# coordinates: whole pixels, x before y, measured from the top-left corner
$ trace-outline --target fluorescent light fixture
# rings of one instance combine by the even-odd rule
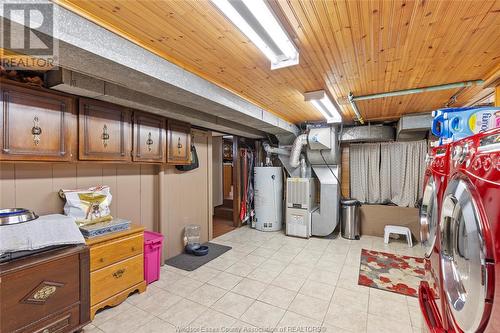
[[[258,47],[271,62],[271,69],[275,69],[295,65],[299,63],[299,54],[297,49],[284,29],[272,11],[267,4],[265,0],[211,0],[224,14],[230,20]]]
[[[324,116],[328,123],[342,123],[342,118],[337,106],[329,97],[323,89],[319,91],[307,92],[304,95],[305,101],[310,101],[320,113]]]

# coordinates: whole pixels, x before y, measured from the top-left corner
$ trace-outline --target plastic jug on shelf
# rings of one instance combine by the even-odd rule
[[[453,141],[461,139],[493,128],[500,127],[500,107],[467,107],[463,108],[449,108],[437,110],[432,113],[433,116],[432,133],[440,138],[440,143],[447,141]]]

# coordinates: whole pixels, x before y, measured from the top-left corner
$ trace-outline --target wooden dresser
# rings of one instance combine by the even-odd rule
[[[15,332],[58,333],[73,332],[79,330],[90,321],[89,286],[89,255],[88,246],[80,245],[54,249],[0,264],[0,333],[7,333]]]
[[[137,291],[142,292],[146,290],[146,283],[144,279],[144,259],[143,255],[144,239],[144,228],[133,224],[130,229],[125,231],[114,233],[94,238],[88,239],[87,244],[90,248],[90,299],[91,307],[90,309],[91,319],[93,319],[97,311],[107,306],[116,306],[125,300],[131,292]]]

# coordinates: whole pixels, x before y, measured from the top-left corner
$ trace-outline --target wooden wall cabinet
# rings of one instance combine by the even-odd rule
[[[0,160],[26,161],[70,161],[77,160],[76,154],[78,150],[78,159],[86,161],[120,162],[161,163],[175,165],[186,165],[191,163],[191,128],[190,124],[139,111],[132,111],[122,106],[86,98],[79,98],[79,102],[73,97],[45,89],[29,87],[21,84],[2,81],[0,89],[0,103],[2,107],[0,114]]]
[[[166,163],[166,119],[162,117],[142,112],[135,111],[133,117],[133,152],[132,157],[133,161],[141,162]]]
[[[71,160],[76,149],[76,133],[77,125],[74,98],[39,89],[25,87],[1,81],[0,98],[2,108],[0,115],[0,160],[28,160],[51,161],[67,161]]]
[[[92,320],[97,311],[107,306],[115,306],[126,300],[130,293],[137,291],[142,292],[146,290],[146,282],[144,279],[144,256],[143,252],[144,242],[144,228],[133,224],[130,229],[122,232],[113,233],[98,237],[88,239],[87,244],[90,248],[90,315]]]
[[[120,106],[104,102],[83,98],[81,98],[79,105],[79,160],[109,161],[131,161],[131,116],[129,110]]]
[[[0,312],[2,319],[0,323],[0,332],[76,332],[90,321],[89,286],[89,251],[87,246],[82,245],[54,249],[0,264]]]
[[[175,165],[185,165],[191,163],[191,156],[190,152],[191,146],[191,129],[190,124],[173,120],[168,120],[168,127],[167,142],[168,146],[167,151],[167,163]]]

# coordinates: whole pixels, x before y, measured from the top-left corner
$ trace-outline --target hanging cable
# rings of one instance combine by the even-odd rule
[[[323,155],[322,150],[320,150],[320,154],[325,164],[329,169],[332,174],[336,179],[340,187],[341,182],[337,176],[335,174],[328,163],[327,162],[324,156]]]

